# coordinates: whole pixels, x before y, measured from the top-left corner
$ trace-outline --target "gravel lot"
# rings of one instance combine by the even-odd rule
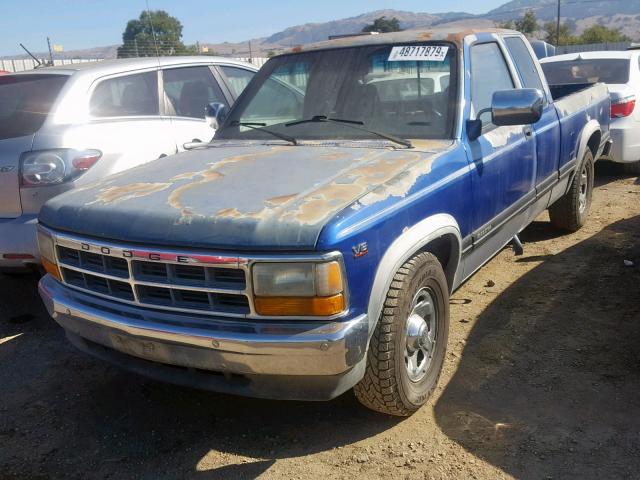
[[[613,166],[599,165],[591,219],[583,231],[564,236],[551,228],[544,214],[522,234],[526,254],[517,258],[507,248],[453,295],[450,342],[444,372],[434,398],[414,416],[405,420],[381,416],[361,408],[350,392],[329,403],[274,402],[233,397],[165,385],[125,373],[75,351],[41,305],[34,278],[0,277],[0,479],[29,478],[194,478],[199,479],[260,478],[432,478],[640,478],[640,180],[620,176]]]

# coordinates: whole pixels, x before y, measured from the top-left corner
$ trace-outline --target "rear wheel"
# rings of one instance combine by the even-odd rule
[[[449,329],[448,287],[442,267],[436,257],[429,253],[421,253],[406,262],[396,273],[387,294],[381,315],[370,342],[365,376],[354,388],[356,396],[361,403],[369,408],[387,414],[399,416],[409,416],[421,407],[428,399],[435,388],[443,365]]]
[[[549,209],[551,223],[558,228],[571,232],[579,230],[586,222],[590,210],[592,199],[594,175],[594,165],[593,154],[591,150],[587,150],[579,166],[568,192],[554,203]]]

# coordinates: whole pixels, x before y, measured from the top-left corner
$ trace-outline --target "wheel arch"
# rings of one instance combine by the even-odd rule
[[[602,138],[602,134],[601,127],[598,121],[593,119],[586,124],[581,133],[576,155],[577,161],[581,161],[587,149],[587,148],[591,149],[595,159],[600,147],[600,142]]]
[[[576,162],[574,170],[569,179],[567,190],[568,191],[579,168],[587,149],[591,149],[594,159],[594,163],[597,159],[597,155],[600,148],[600,144],[602,137],[602,132],[601,127],[598,121],[593,119],[586,124],[581,133],[580,138],[576,152]]]
[[[450,214],[436,214],[425,219],[404,231],[389,247],[378,264],[369,299],[368,307],[369,329],[371,334],[382,311],[384,299],[393,279],[395,272],[411,257],[422,252],[429,252],[434,254],[442,264],[450,292],[459,282],[462,246],[462,240],[460,230],[457,222]]]

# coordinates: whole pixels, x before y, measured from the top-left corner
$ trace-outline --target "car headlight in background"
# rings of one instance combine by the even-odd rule
[[[272,316],[331,316],[342,312],[346,308],[345,293],[345,287],[341,265],[337,260],[323,263],[298,262],[282,263],[255,263],[252,271],[255,309],[259,315]]]
[[[50,274],[61,282],[62,280],[60,271],[57,265],[55,251],[55,246],[52,237],[42,230],[38,229],[37,235],[39,250],[41,258],[41,262],[46,272]]]
[[[21,160],[21,183],[23,187],[32,187],[58,184],[75,179],[94,165],[103,154],[97,150],[51,149],[23,153]]]

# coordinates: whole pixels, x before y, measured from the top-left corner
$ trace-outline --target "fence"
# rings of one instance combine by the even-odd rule
[[[591,51],[606,51],[625,50],[631,46],[631,42],[621,42],[617,43],[611,43],[591,44],[573,45],[561,46],[557,47],[556,51],[556,55],[559,55],[569,53],[575,53]]]
[[[35,69],[37,64],[35,60],[31,59],[10,59],[8,60],[0,60],[0,70],[11,72],[17,72]],[[53,61],[55,66],[98,61],[102,59],[57,59]],[[260,68],[269,58],[236,58],[234,59],[252,63]],[[48,60],[44,59],[40,59],[42,66],[46,64]]]
[[[0,60],[0,70],[3,70],[11,72],[17,72],[35,69],[37,62],[30,58],[28,59],[18,59]],[[54,61],[54,66],[63,65],[98,61],[101,59],[59,59]],[[44,59],[39,59],[44,66],[48,60]]]

